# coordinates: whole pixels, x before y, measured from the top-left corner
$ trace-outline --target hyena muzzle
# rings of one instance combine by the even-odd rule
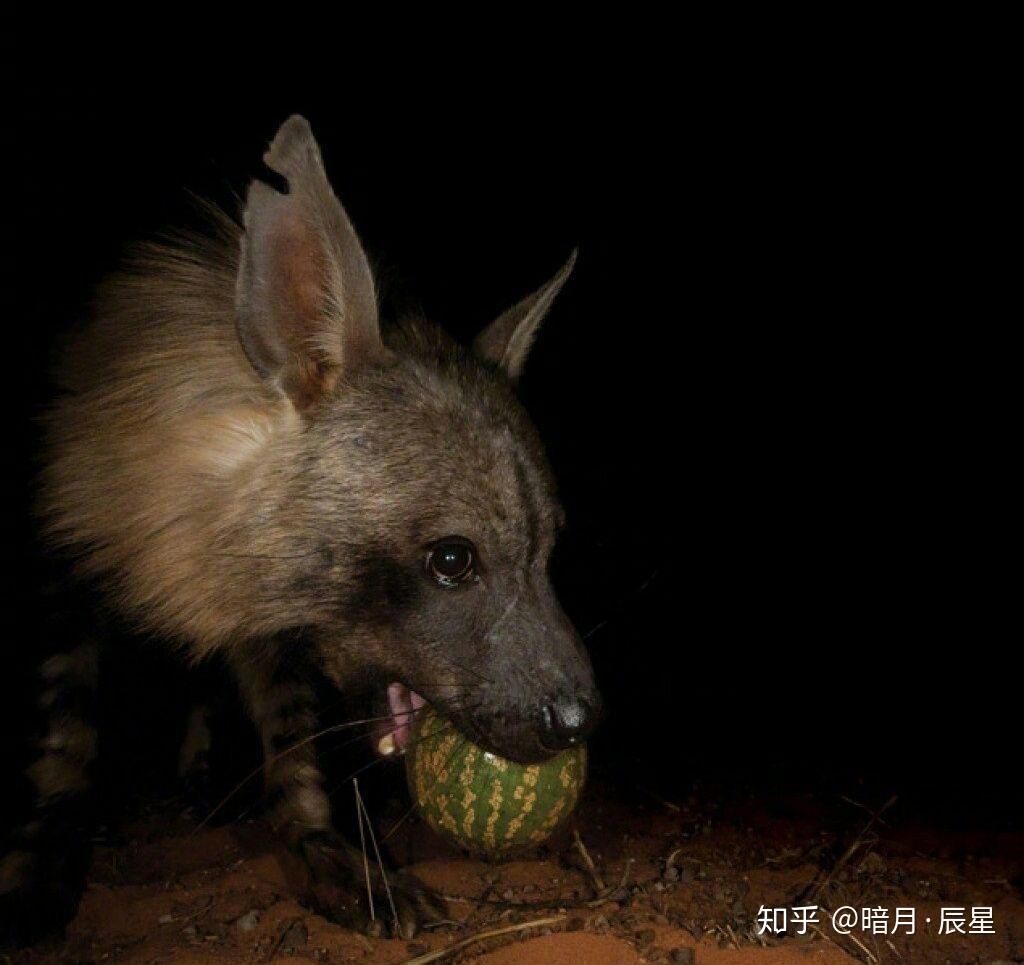
[[[51,552],[70,562],[75,581],[100,588],[104,607],[138,631],[166,641],[195,663],[216,654],[231,668],[262,740],[274,822],[308,869],[311,895],[320,911],[356,922],[362,913],[353,850],[335,830],[312,740],[318,711],[303,660],[342,690],[371,681],[386,696],[391,715],[384,750],[404,748],[412,713],[428,700],[480,744],[513,759],[534,762],[588,736],[601,706],[585,650],[550,587],[546,566],[563,517],[537,434],[514,395],[514,386],[541,322],[572,269],[572,262],[463,347],[420,317],[380,326],[373,277],[358,238],[326,178],[320,151],[305,120],[295,116],[281,126],[264,160],[282,180],[276,188],[258,180],[249,185],[241,227],[220,216],[211,235],[141,249],[127,268],[100,290],[94,319],[69,347],[61,372],[62,394],[48,412],[38,509]],[[46,854],[57,828],[89,836],[66,812],[87,794],[97,739],[87,711],[97,678],[96,647],[104,637],[98,623],[88,638],[51,628],[62,649],[41,664],[49,723],[28,773],[38,808],[0,860],[0,914],[9,922],[67,886],[73,870]],[[396,875],[401,931],[409,935],[429,909],[429,897],[410,876]],[[67,917],[75,905],[53,901],[55,917]]]

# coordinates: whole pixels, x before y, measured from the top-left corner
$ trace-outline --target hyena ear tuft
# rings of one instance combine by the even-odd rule
[[[252,182],[247,193],[236,294],[236,326],[242,346],[258,374],[284,391],[301,411],[311,411],[328,395],[344,372],[360,365],[386,362],[388,354],[381,342],[375,287],[366,255],[346,214],[328,182],[318,146],[306,119],[294,114],[281,126],[263,159],[269,168],[287,181],[286,195],[259,181]]]
[[[567,261],[552,278],[534,292],[506,311],[478,335],[473,344],[474,352],[485,361],[501,368],[512,382],[518,381],[527,356],[541,325],[555,298],[571,274],[579,252],[575,248]]]

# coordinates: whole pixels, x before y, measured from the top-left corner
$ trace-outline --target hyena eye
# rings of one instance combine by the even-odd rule
[[[442,587],[453,587],[470,579],[474,574],[475,553],[472,544],[461,538],[446,538],[433,545],[428,553],[426,564],[429,575]]]

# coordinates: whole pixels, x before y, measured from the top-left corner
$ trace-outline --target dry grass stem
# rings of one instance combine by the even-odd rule
[[[606,885],[579,834],[578,830],[574,828],[573,831],[574,842],[576,847],[579,852],[584,863],[593,880],[597,894],[600,895],[608,890]]]
[[[564,914],[552,917],[537,919],[496,929],[480,932],[464,939],[447,948],[427,953],[405,961],[402,965],[423,965],[440,960],[454,954],[475,943],[486,939],[519,932],[538,927],[542,927],[559,923],[564,920]]]

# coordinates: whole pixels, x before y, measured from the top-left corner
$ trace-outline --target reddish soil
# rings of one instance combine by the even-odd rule
[[[865,822],[865,813],[849,806],[850,839],[823,830],[813,801],[796,802],[783,819],[753,812],[749,804],[731,813],[697,804],[612,805],[593,789],[576,816],[576,826],[611,896],[597,901],[595,882],[567,831],[539,853],[492,865],[454,853],[413,820],[408,822],[392,854],[449,900],[449,919],[409,941],[363,937],[308,911],[273,836],[257,821],[196,832],[194,816],[157,809],[126,828],[118,845],[98,847],[83,903],[65,938],[17,953],[12,962],[318,962],[399,963],[454,946],[479,933],[546,918],[556,921],[469,943],[443,960],[503,964],[696,962],[702,965],[876,962],[1020,962],[1024,953],[1024,904],[1020,890],[1024,843],[1019,836],[971,836],[882,827],[823,887],[819,904],[883,907],[914,906],[919,926],[915,936],[838,935],[824,919],[817,934],[781,938],[756,935],[758,906],[788,906],[820,874],[825,874]],[[995,935],[938,935],[936,926],[941,906],[992,906]]]

